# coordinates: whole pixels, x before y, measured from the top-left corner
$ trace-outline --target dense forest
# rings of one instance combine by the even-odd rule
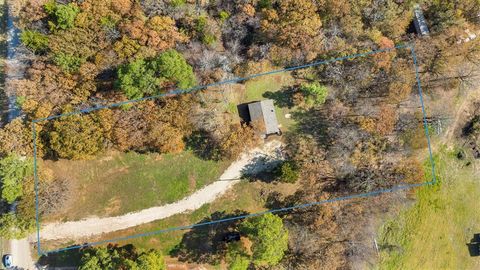
[[[13,1],[11,9],[16,16],[27,65],[24,78],[8,82],[23,114],[0,129],[0,175],[3,180],[1,196],[3,210],[15,203],[18,212],[2,214],[0,235],[22,238],[33,230],[35,213],[33,185],[33,153],[32,120],[158,95],[163,96],[120,106],[35,122],[37,158],[48,160],[86,160],[108,150],[164,153],[178,153],[187,149],[208,160],[234,160],[244,151],[262,143],[255,135],[255,127],[240,122],[237,115],[222,110],[222,87],[213,87],[178,95],[176,91],[267,71],[379,49],[393,49],[376,55],[291,72],[296,83],[282,90],[287,98],[285,106],[295,106],[299,111],[293,115],[297,124],[284,135],[288,159],[272,173],[279,182],[299,182],[300,188],[293,196],[284,197],[272,193],[267,202],[271,209],[389,187],[401,183],[415,183],[423,181],[423,157],[414,156],[427,147],[410,48],[393,50],[396,45],[413,44],[420,61],[420,74],[426,95],[440,95],[443,91],[467,85],[475,78],[480,56],[480,38],[469,38],[469,33],[478,33],[480,26],[480,0],[425,0],[421,1],[379,0],[196,0],[80,0],[74,1],[37,0],[33,1]],[[263,268],[278,265],[288,269],[347,269],[353,249],[345,239],[352,237],[353,226],[359,227],[366,222],[361,216],[375,210],[365,204],[334,206],[318,206],[241,222],[238,229],[253,247],[248,251],[236,243],[228,244],[220,254],[232,269]],[[163,265],[163,259],[156,251],[138,252],[115,246],[97,249],[87,248],[82,259],[83,269],[138,269],[163,269],[145,266],[148,262]],[[40,214],[46,213],[64,201],[68,187],[44,170],[39,170]],[[413,24],[413,8],[418,3],[424,12],[431,34],[426,37],[417,36]],[[477,116],[468,132],[478,143],[479,121]],[[442,118],[442,111],[433,109],[427,113],[429,121]],[[105,262],[113,253],[127,259]],[[385,202],[376,201],[371,203],[381,209]]]

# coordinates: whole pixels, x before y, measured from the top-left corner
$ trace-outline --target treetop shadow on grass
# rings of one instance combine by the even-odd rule
[[[225,255],[227,244],[223,239],[227,233],[235,231],[237,226],[242,220],[236,220],[234,221],[217,223],[210,225],[195,227],[183,235],[182,241],[170,252],[170,255],[179,259],[179,261],[187,262],[204,263],[215,264],[219,263],[220,259]],[[246,212],[237,210],[231,213],[221,212],[216,212],[198,222],[199,224],[216,220],[224,219],[249,214]]]
[[[287,108],[291,109],[295,106],[293,98],[293,93],[294,95],[295,91],[293,87],[283,87],[281,90],[273,92],[271,91],[264,92],[262,96],[266,98],[274,100],[274,104],[279,107],[282,108]]]
[[[81,260],[84,249],[73,248],[75,249],[71,249],[59,252],[54,253],[50,253],[47,255],[42,255],[37,262],[41,265],[47,265],[50,267],[69,267],[76,266],[80,265]],[[66,248],[78,246],[76,245],[72,245]]]
[[[221,157],[218,146],[218,142],[214,139],[211,133],[205,130],[201,129],[193,132],[190,136],[185,139],[186,148],[190,150],[199,158],[204,160],[208,160],[219,161]]]
[[[312,108],[305,110],[298,110],[293,112],[292,117],[295,121],[296,124],[292,127],[288,135],[289,136],[308,135],[315,139],[316,142],[321,145],[327,145],[330,143],[330,139],[328,135],[328,127],[329,127],[327,118],[322,111],[316,108]]]
[[[275,181],[277,179],[279,174],[278,171],[279,166],[283,163],[284,159],[284,153],[278,152],[275,157],[269,156],[259,156],[252,159],[251,162],[244,167],[241,172],[242,178],[246,179],[250,181],[262,181],[268,183]]]

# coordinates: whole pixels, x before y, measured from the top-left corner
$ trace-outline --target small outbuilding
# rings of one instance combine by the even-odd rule
[[[261,136],[265,138],[267,136],[271,134],[276,134],[281,135],[281,133],[275,112],[275,109],[273,100],[269,99],[265,100],[254,102],[248,104],[248,110],[250,118],[251,123],[257,131],[261,133]]]
[[[429,36],[429,31],[423,12],[421,8],[417,3],[414,7],[414,19],[413,24],[414,22],[415,29],[418,35],[423,36]]]

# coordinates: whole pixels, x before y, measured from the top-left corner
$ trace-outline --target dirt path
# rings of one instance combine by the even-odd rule
[[[121,216],[101,218],[96,217],[70,222],[45,224],[42,228],[40,234],[42,240],[69,239],[76,239],[125,229],[169,217],[173,215],[198,209],[203,205],[212,202],[218,197],[223,194],[239,181],[243,169],[255,163],[255,169],[260,169],[264,166],[268,166],[268,163],[257,161],[265,157],[276,159],[282,158],[281,152],[282,144],[278,141],[272,141],[267,143],[261,148],[254,149],[247,153],[242,155],[238,160],[234,162],[224,171],[219,180],[199,190],[193,194],[177,202],[157,207],[153,207],[136,212],[129,213]]]

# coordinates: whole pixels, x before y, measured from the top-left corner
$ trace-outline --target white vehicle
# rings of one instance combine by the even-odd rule
[[[7,269],[13,267],[13,259],[12,255],[8,254],[7,254],[3,256],[2,261],[3,264]]]

